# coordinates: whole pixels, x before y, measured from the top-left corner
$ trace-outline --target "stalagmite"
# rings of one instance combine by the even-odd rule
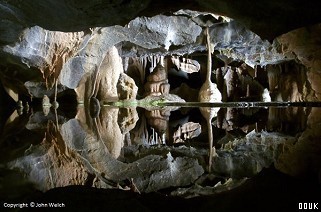
[[[55,83],[55,89],[54,100],[52,104],[55,111],[56,110],[57,110],[59,106],[59,103],[57,101],[57,89],[58,81],[56,78]]]
[[[271,98],[269,92],[267,88],[265,88],[262,95],[262,101],[265,102],[271,102]]]
[[[46,95],[44,95],[42,101],[42,106],[44,115],[47,116],[49,114],[51,105],[49,97]]]
[[[202,102],[220,102],[222,97],[221,98],[221,94],[217,88],[217,85],[211,82],[211,73],[212,67],[211,50],[210,37],[208,28],[206,29],[207,45],[208,52],[207,65],[207,73],[206,80],[202,86],[199,93],[199,101]],[[219,108],[200,108],[200,110],[203,116],[207,121],[208,130],[209,148],[209,172],[211,172],[211,169],[213,157],[213,137],[212,126],[211,122],[213,117],[217,116],[217,111],[218,113]]]

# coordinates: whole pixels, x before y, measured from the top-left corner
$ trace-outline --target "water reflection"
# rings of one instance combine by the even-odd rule
[[[10,169],[17,169],[31,182],[39,189],[46,190],[56,187],[71,185],[87,185],[103,188],[116,188],[125,189],[134,187],[141,192],[158,191],[171,188],[173,194],[187,195],[192,191],[197,193],[207,186],[206,182],[213,181],[221,183],[220,191],[233,188],[241,184],[247,178],[259,173],[263,167],[267,167],[273,164],[283,172],[296,176],[311,176],[315,178],[320,174],[321,160],[320,156],[321,146],[319,139],[321,135],[320,121],[315,114],[320,114],[320,108],[297,107],[243,108],[220,108],[216,115],[207,120],[202,115],[205,109],[169,107],[157,109],[102,107],[97,117],[91,118],[90,112],[79,106],[75,118],[69,118],[60,113],[56,116],[52,109],[46,117],[42,111],[32,113],[21,116],[15,113],[8,119],[0,139],[2,165]],[[185,187],[192,187],[199,184],[198,191],[186,189],[177,193],[176,188]],[[294,166],[293,161],[299,163]],[[214,192],[214,186],[210,191]]]

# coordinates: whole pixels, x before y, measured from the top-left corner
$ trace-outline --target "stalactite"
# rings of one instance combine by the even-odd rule
[[[257,78],[258,77],[258,73],[256,72],[258,72],[258,68],[256,64],[254,68],[255,71],[254,78]]]
[[[124,57],[122,61],[124,72],[127,73],[129,64],[129,62],[131,58],[127,57],[125,57],[125,59]]]
[[[240,76],[240,86],[241,96],[243,96],[243,93],[246,97],[247,95],[247,91],[249,83],[245,76],[241,75]]]
[[[223,93],[224,82],[223,71],[222,73],[222,68],[217,68],[216,71],[216,80],[217,86],[220,92]]]
[[[183,72],[182,76],[185,73],[187,75],[186,73],[191,73],[198,72],[200,69],[200,64],[195,60],[190,59],[178,56],[171,56],[171,61],[175,66],[178,71],[179,72]],[[186,78],[188,78],[187,76]]]
[[[166,68],[164,69],[167,70],[167,66],[165,66],[165,64],[164,60],[165,60],[164,56],[160,56],[160,60],[159,63]]]
[[[247,84],[246,89],[246,97],[250,97],[250,86],[251,85]]]
[[[140,60],[142,67],[142,68],[145,72],[147,65],[147,57],[141,57]]]
[[[262,67],[258,65],[258,66],[255,67],[255,75],[254,79],[264,87],[269,87],[268,78],[267,73],[266,66]]]
[[[233,70],[230,66],[224,78],[227,90],[227,100],[230,101],[237,101],[239,97],[238,93],[239,85],[239,78],[235,70]]]
[[[157,63],[157,56],[152,56],[153,63],[152,66],[152,70],[156,67]]]
[[[150,64],[150,67],[149,70],[151,74],[155,68],[160,61],[161,60],[161,56],[159,55],[150,55],[149,57],[148,55],[148,60]]]
[[[138,67],[141,74],[141,83],[144,83],[144,81],[146,73],[147,59],[146,57],[142,57],[141,56],[139,65]]]
[[[268,65],[267,70],[269,85],[269,89],[272,93],[273,92],[277,89],[278,89],[279,82],[281,73],[281,70],[279,66],[275,66],[271,65],[273,66],[269,66]]]

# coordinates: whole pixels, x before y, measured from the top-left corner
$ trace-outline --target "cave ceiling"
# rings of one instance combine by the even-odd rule
[[[90,27],[97,27],[117,25],[125,25],[131,20],[137,17],[144,16],[151,17],[162,13],[169,14],[182,9],[187,9],[204,12],[208,12],[227,16],[236,20],[263,38],[271,40],[277,36],[294,29],[305,26],[315,24],[321,21],[320,12],[320,8],[317,0],[306,1],[296,0],[286,0],[282,1],[274,0],[259,0],[254,2],[246,0],[239,1],[225,0],[191,0],[185,1],[179,0],[174,2],[167,0],[125,0],[114,1],[104,0],[87,1],[61,0],[29,0],[21,1],[19,0],[7,1],[2,0],[0,4],[1,15],[0,16],[2,20],[1,31],[5,28],[14,27],[10,30],[17,30],[36,25],[49,30],[70,32],[86,30]]]

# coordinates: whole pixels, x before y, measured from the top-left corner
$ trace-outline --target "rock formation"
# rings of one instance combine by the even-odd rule
[[[177,131],[175,132],[174,133],[173,137],[174,143],[178,143],[183,142],[188,139],[190,139],[199,136],[199,135],[201,132],[201,125],[198,123],[188,122],[184,124],[183,125],[178,127]]]
[[[207,27],[206,31],[207,45],[207,72],[206,79],[199,91],[199,101],[202,102],[221,102],[222,96],[219,90],[217,89],[217,85],[211,82],[212,64],[212,52],[210,38],[209,30]],[[212,159],[214,155],[213,152],[213,140],[212,123],[212,119],[216,116],[217,116],[218,109],[216,108],[200,108],[200,110],[204,118],[206,119],[207,123],[208,134],[209,150],[209,169],[208,167],[209,172],[211,172],[212,166]]]
[[[155,96],[163,96],[167,94],[169,94],[170,86],[169,82],[168,84],[167,74],[165,69],[161,64],[157,65],[152,73],[147,77],[147,81],[144,86],[145,90],[145,94],[146,96],[150,95]]]
[[[200,64],[195,60],[190,59],[186,58],[179,59],[181,58],[173,56],[171,57],[171,61],[176,67],[179,71],[182,71],[186,73],[191,73],[198,72],[200,69]]]
[[[150,126],[154,128],[158,134],[162,135],[167,131],[168,127],[168,122],[170,114],[170,111],[165,109],[166,110],[156,110],[150,111],[146,110],[145,113],[145,115],[147,119],[147,121],[150,125]]]
[[[181,86],[175,89],[171,90],[171,94],[172,93],[176,95],[177,95],[183,99],[187,102],[197,102],[198,100],[198,95],[199,91],[196,89],[190,88],[187,84],[183,83],[182,82]]]
[[[131,100],[136,99],[138,88],[136,85],[134,80],[124,73],[121,73],[117,83],[117,90],[118,98],[121,100]]]

